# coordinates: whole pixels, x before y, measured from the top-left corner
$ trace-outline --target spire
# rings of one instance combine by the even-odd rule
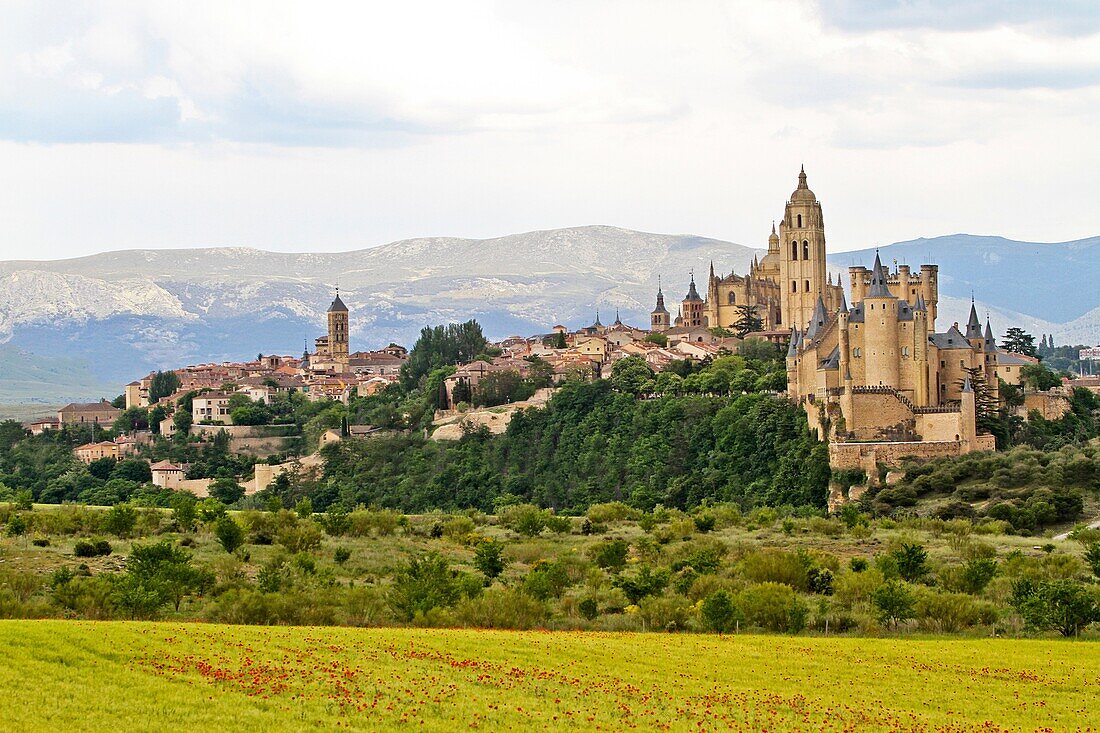
[[[336,312],[348,312],[348,309],[341,299],[339,293],[339,287],[336,287],[335,292],[335,297],[328,310],[329,313]]]
[[[842,288],[840,291],[841,297],[841,301],[839,310],[841,313],[848,314],[849,310],[846,300],[846,296]]]
[[[688,292],[683,301],[702,301],[702,299],[699,295],[695,283],[693,273],[692,273]]]
[[[668,312],[665,305],[663,293],[661,285],[660,276],[659,277],[659,283],[658,292],[656,298],[656,306],[652,314],[667,314]]]
[[[595,327],[600,327],[603,325],[600,321],[599,311],[600,310],[596,309],[596,314],[595,321],[593,325]]]
[[[798,189],[808,189],[807,181],[807,177],[804,168],[804,164],[803,164],[800,171]]]
[[[774,236],[778,236],[776,232],[775,223],[774,219],[772,222],[771,231],[771,235]]]
[[[710,280],[713,280],[715,276],[714,270],[713,259],[710,262],[710,267],[709,276]]]
[[[890,298],[894,297],[889,291],[887,284],[887,275],[882,265],[878,250],[876,250],[876,258],[872,270],[870,287],[866,296],[868,298]]]
[[[986,351],[994,351],[996,348],[995,340],[993,335],[988,317],[987,319],[983,336],[985,344]]]
[[[620,319],[619,312],[618,308],[616,308],[615,315],[615,320],[614,325],[622,325],[622,323]]]
[[[787,358],[791,358],[797,356],[797,351],[799,335],[799,330],[796,328],[792,330],[786,355]]]
[[[918,293],[916,303],[914,307],[914,312],[926,312],[927,308],[926,303],[921,293]]]
[[[961,391],[963,393],[971,393],[974,391],[969,375],[965,376]]]
[[[979,339],[983,338],[981,325],[976,312],[976,305],[972,295],[972,302],[965,335],[967,339]]]
[[[810,323],[805,334],[805,338],[810,339],[815,338],[820,331],[825,325],[827,318],[824,304],[820,294],[811,317]]]

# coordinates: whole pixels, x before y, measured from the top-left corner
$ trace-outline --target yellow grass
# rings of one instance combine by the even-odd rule
[[[307,729],[398,730],[624,730],[913,731],[1095,730],[1100,724],[1100,646],[1084,642],[997,640],[898,640],[551,632],[495,632],[460,630],[265,628],[194,624],[42,621],[0,621],[0,729],[7,731],[295,731]]]

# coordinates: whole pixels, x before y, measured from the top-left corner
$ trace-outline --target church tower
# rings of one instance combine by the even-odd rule
[[[663,293],[659,278],[659,285],[656,300],[656,307],[651,313],[651,331],[655,332],[662,332],[666,330],[670,327],[670,314],[665,305]]]
[[[694,279],[694,276],[692,272],[690,283],[689,290],[682,302],[682,325],[686,327],[696,328],[706,326],[704,315],[704,309],[705,303],[698,293]]]
[[[809,323],[818,299],[827,299],[826,284],[825,237],[821,205],[807,185],[807,177],[803,167],[798,178],[798,185],[786,205],[784,217],[779,226],[781,305],[781,321],[785,327],[805,329]]]
[[[339,295],[339,289],[337,288],[335,298],[328,310],[327,315],[329,356],[333,359],[339,361],[346,361],[349,355],[349,312],[347,307],[342,301]]]

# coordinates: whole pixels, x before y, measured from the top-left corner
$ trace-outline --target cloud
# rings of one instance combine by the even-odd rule
[[[821,16],[827,24],[852,32],[859,32],[890,29],[926,29],[963,32],[1005,26],[1026,26],[1057,35],[1089,35],[1100,31],[1100,6],[1092,0],[1062,0],[1056,4],[1034,0],[875,0],[868,2],[861,0],[821,0],[820,7]]]

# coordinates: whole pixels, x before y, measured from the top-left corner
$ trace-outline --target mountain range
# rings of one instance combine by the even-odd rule
[[[324,329],[324,312],[337,286],[351,310],[352,349],[378,348],[392,341],[411,345],[423,325],[477,318],[490,338],[545,332],[558,322],[574,327],[615,318],[645,326],[660,279],[672,309],[683,296],[692,272],[704,283],[711,261],[719,273],[746,272],[753,257],[765,250],[698,236],[650,234],[602,225],[522,233],[493,239],[421,238],[341,253],[290,254],[235,247],[176,250],[128,250],[64,260],[0,262],[0,404],[47,404],[117,395],[123,384],[156,368],[253,357],[258,353],[298,353]],[[1100,332],[1100,237],[1051,245],[961,234],[902,242],[878,248],[885,262],[940,264],[940,326],[965,320],[972,294],[998,334],[1011,325],[1054,336],[1058,343],[1097,343]],[[871,265],[874,250],[831,254],[832,272],[844,272],[849,264]]]

